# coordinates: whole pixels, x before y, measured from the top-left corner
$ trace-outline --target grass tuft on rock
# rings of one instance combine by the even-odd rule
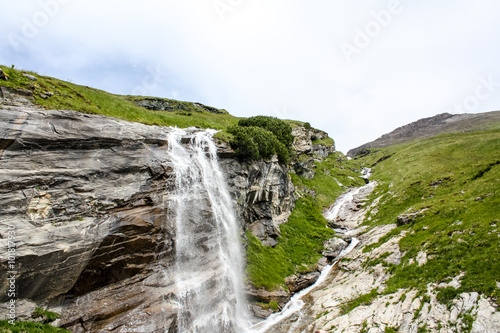
[[[0,333],[70,333],[70,331],[62,328],[52,326],[48,324],[44,324],[31,322],[15,322],[14,325],[10,324],[7,320],[0,320]]]

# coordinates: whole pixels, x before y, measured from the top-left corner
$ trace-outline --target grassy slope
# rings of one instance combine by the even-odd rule
[[[281,235],[278,239],[279,244],[274,248],[262,245],[259,240],[247,231],[248,244],[247,249],[247,274],[250,281],[257,287],[264,287],[271,290],[285,285],[285,278],[298,272],[306,272],[315,269],[315,264],[321,256],[324,241],[333,236],[334,232],[328,227],[322,214],[322,210],[334,202],[338,195],[344,192],[346,188],[339,185],[337,179],[345,186],[360,186],[364,184],[364,180],[360,178],[356,168],[360,168],[352,161],[348,161],[342,154],[338,153],[330,156],[321,163],[316,163],[316,174],[312,180],[304,179],[292,173],[292,180],[299,194],[303,193],[302,197],[298,199],[288,223],[280,225]],[[305,193],[305,188],[316,191],[315,197]]]
[[[499,303],[498,298],[500,291],[496,284],[500,281],[500,249],[499,245],[500,203],[500,129],[487,131],[442,135],[428,139],[381,149],[359,160],[366,165],[370,165],[383,158],[373,169],[373,179],[379,180],[379,186],[373,194],[372,199],[383,196],[377,212],[372,215],[373,220],[365,223],[372,225],[395,223],[399,214],[428,209],[409,225],[400,226],[378,243],[365,249],[366,252],[404,229],[410,231],[400,242],[401,251],[405,253],[401,264],[390,268],[393,274],[387,283],[386,293],[394,292],[399,288],[413,288],[425,291],[428,283],[445,282],[462,273],[461,287],[451,294],[475,291],[491,297]],[[415,259],[419,251],[426,251],[429,261],[421,266],[409,260]]]
[[[152,111],[136,106],[131,100],[132,96],[115,95],[96,89],[71,83],[50,77],[42,76],[32,72],[20,71],[3,66],[0,67],[9,77],[8,81],[0,80],[0,86],[29,89],[33,92],[36,103],[49,109],[67,109],[87,113],[104,115],[121,119],[153,125],[176,126],[184,128],[194,126],[205,128],[224,129],[229,126],[237,123],[238,119],[225,112],[224,114],[214,114],[207,111],[202,111],[191,103],[169,100],[170,102],[178,104],[183,110],[173,112],[159,111]],[[36,76],[38,81],[32,81],[21,74],[26,73]],[[46,98],[42,98],[42,94],[47,96],[46,92],[51,92],[55,94]]]

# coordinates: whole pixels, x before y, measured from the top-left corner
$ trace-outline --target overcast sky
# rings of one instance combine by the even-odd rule
[[[338,149],[345,152],[411,121],[441,113],[470,113],[500,110],[500,1],[496,0],[417,0],[399,1],[323,0],[64,0],[0,0],[0,64],[24,69],[121,94],[135,94],[195,101],[227,110],[235,116],[267,115],[310,122],[312,126],[327,131],[336,141]]]

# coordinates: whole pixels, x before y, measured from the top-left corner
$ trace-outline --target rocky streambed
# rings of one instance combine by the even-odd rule
[[[373,190],[377,183],[370,183],[362,187],[349,190],[338,198],[324,214],[336,231],[336,237],[329,240],[325,243],[325,247],[324,256],[330,259],[330,263],[324,267],[314,284],[294,295],[290,301],[283,308],[279,313],[275,313],[265,320],[256,324],[251,328],[251,332],[259,333],[272,332],[302,332],[309,323],[313,321],[310,301],[311,295],[316,291],[329,285],[334,277],[338,274],[338,266],[341,259],[348,256],[358,245],[360,241],[357,237],[361,233],[363,229],[351,229],[361,222],[365,212],[360,209],[360,205]]]

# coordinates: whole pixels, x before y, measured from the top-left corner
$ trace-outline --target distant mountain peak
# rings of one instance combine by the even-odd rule
[[[441,134],[488,129],[493,125],[500,122],[500,111],[471,114],[456,114],[444,113],[431,117],[424,118],[400,127],[389,133],[383,135],[377,139],[348,151],[347,156],[354,157],[364,150],[370,148],[379,148],[426,138]]]

